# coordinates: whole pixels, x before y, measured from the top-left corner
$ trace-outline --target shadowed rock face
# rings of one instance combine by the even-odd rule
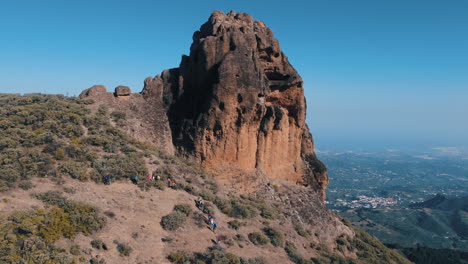
[[[167,70],[160,75],[145,80],[142,95],[148,104],[155,104],[166,111],[172,135],[172,142],[180,153],[195,157],[206,170],[217,172],[225,181],[234,180],[235,176],[228,176],[240,172],[255,175],[264,174],[271,178],[280,179],[311,186],[324,196],[328,180],[325,166],[316,158],[312,137],[305,122],[306,106],[303,88],[303,81],[281,50],[278,41],[273,37],[273,33],[262,21],[255,21],[249,14],[231,12],[227,14],[216,10],[206,23],[194,34],[189,56],[183,56],[179,68]]]

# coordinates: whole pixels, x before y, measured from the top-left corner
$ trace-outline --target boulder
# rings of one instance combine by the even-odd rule
[[[131,94],[131,90],[128,86],[124,86],[120,85],[121,86],[117,86],[115,89],[114,95],[117,97],[120,96],[129,96]]]
[[[83,91],[82,92],[79,97],[81,98],[93,96],[97,96],[101,94],[105,94],[107,91],[106,87],[103,85],[95,85]]]

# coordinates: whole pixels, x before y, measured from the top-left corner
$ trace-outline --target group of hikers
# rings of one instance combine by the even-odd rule
[[[210,213],[212,212],[208,212],[208,221],[207,221],[210,226],[211,226],[211,230],[216,234],[217,224],[215,221],[214,216]],[[204,203],[201,197],[197,197],[199,198],[196,200],[195,199],[196,207],[202,211],[205,211],[202,209],[206,208],[204,207]],[[217,240],[218,242],[218,239]]]
[[[208,211],[208,217],[206,222],[209,224],[213,233],[216,234],[216,230],[218,226],[212,213]],[[205,206],[204,202],[201,197],[197,197],[199,198],[195,200],[196,207],[203,212],[205,212]],[[154,173],[147,175],[147,180],[150,181],[159,181],[161,180],[161,176],[155,173]],[[177,187],[177,183],[171,177],[167,177],[167,186],[174,189]],[[111,177],[108,173],[104,178],[104,182],[107,186],[111,184]],[[133,184],[138,185],[139,177],[136,175],[130,178]],[[219,242],[221,241],[221,237],[217,236],[215,240],[213,240],[215,244],[219,246]]]
[[[148,174],[147,179],[149,181],[159,181],[161,180],[161,176],[155,173],[151,173],[153,174]],[[175,180],[174,180],[170,177],[168,177],[167,180],[167,186],[174,189],[177,187],[177,184]],[[111,178],[110,174],[107,174],[104,178],[104,184],[106,185],[110,185],[111,183]],[[139,178],[136,174],[135,176],[131,177],[131,182],[136,185],[138,185]]]

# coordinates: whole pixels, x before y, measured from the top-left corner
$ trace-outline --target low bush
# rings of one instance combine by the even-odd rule
[[[273,228],[269,227],[267,227],[263,229],[264,233],[268,236],[272,245],[276,247],[282,247],[284,243],[284,238],[282,234],[277,230]]]
[[[75,244],[73,244],[70,248],[69,252],[71,252],[69,253],[76,256],[81,254],[81,250],[79,245]]]
[[[287,241],[284,249],[285,249],[286,252],[291,261],[297,264],[315,264],[310,260],[304,259],[298,252],[296,247],[292,242],[288,241]]]
[[[229,221],[228,224],[228,225],[231,229],[238,230],[240,227],[245,226],[245,223],[243,223],[237,220],[231,220],[233,221]]]
[[[189,216],[192,212],[192,207],[188,204],[179,204],[175,205],[175,206],[173,210],[176,211],[178,211],[183,213],[187,216]]]
[[[90,179],[90,175],[86,172],[88,167],[86,163],[74,161],[66,161],[59,166],[59,171],[64,174],[78,180],[82,181],[86,181]]]
[[[252,232],[254,233],[249,233],[248,236],[249,240],[255,245],[265,245],[270,241],[268,237],[263,234],[259,232]]]
[[[132,251],[132,249],[128,244],[122,243],[118,243],[117,246],[117,251],[118,251],[120,256],[129,256]]]
[[[187,218],[186,214],[183,213],[179,211],[174,211],[169,214],[163,217],[162,218],[160,223],[164,230],[174,231],[182,227],[185,223]]]
[[[232,201],[231,199],[231,217],[240,218],[251,218],[255,217],[259,214],[258,213],[257,209],[253,206],[247,203],[242,202],[242,201],[237,199],[233,199]]]
[[[32,182],[27,180],[25,181],[23,181],[19,183],[18,187],[24,190],[28,190],[34,187]]]
[[[90,259],[89,263],[92,264],[106,264],[106,261],[104,259],[94,258],[94,257]]]
[[[99,239],[95,239],[97,240],[92,240],[90,243],[93,248],[100,250],[108,250],[108,248],[106,244],[101,240]]]
[[[268,263],[264,257],[254,257],[256,258],[252,258],[244,261],[241,263],[250,264],[268,264]]]
[[[301,224],[296,224],[295,223],[294,228],[298,235],[302,236],[303,237],[308,237],[309,235],[309,233],[305,230]]]
[[[187,255],[186,253],[182,252],[175,252],[177,253],[172,253],[168,256],[168,260],[174,263],[179,264],[183,264],[187,263],[190,259]]]

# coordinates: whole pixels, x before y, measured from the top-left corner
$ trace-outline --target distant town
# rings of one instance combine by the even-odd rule
[[[363,195],[359,195],[356,199],[350,200],[346,200],[339,198],[334,202],[333,207],[337,207],[358,208],[370,208],[387,207],[396,205],[398,201],[397,200],[393,198],[375,197],[370,197]],[[329,204],[328,200],[325,204]]]

